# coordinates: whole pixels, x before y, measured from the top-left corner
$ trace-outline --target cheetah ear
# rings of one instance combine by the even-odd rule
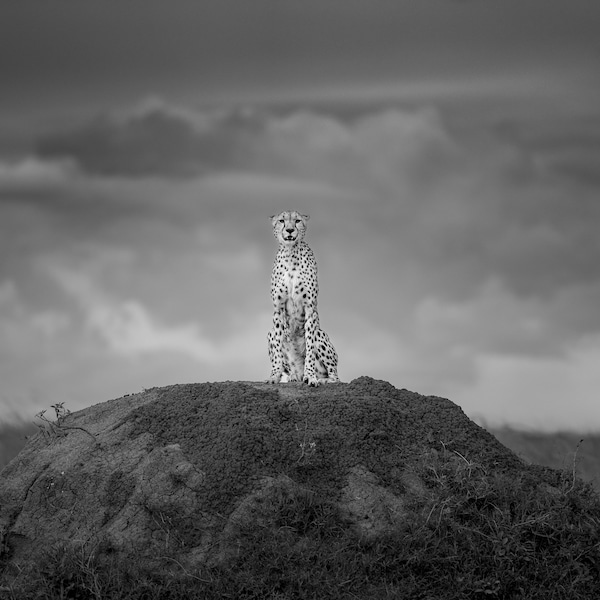
[[[310,215],[300,215],[302,216],[304,220],[308,221],[310,217],[308,216]]]

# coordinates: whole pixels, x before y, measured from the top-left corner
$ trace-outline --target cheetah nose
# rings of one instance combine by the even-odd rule
[[[292,233],[294,232],[294,229],[292,228],[287,228],[286,231],[291,234]]]

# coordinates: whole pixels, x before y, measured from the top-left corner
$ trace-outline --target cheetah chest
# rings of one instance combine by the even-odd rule
[[[284,291],[283,296],[285,308],[285,314],[287,322],[287,327],[292,335],[303,332],[305,317],[306,286],[305,283],[297,270],[293,270],[286,273],[282,276],[281,284]]]
[[[305,319],[306,307],[309,302],[314,303],[313,295],[316,290],[316,284],[311,277],[311,272],[304,256],[279,254],[273,274],[272,289],[274,303],[279,306],[285,320],[285,326],[292,333],[303,330]]]

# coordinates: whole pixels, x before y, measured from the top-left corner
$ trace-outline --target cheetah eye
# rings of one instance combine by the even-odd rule
[[[284,219],[280,219],[279,222],[280,223],[284,223],[285,222]]]
[[[299,223],[302,221],[300,219],[295,219],[297,220],[294,222]]]

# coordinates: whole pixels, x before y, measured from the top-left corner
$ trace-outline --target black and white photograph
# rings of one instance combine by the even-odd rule
[[[511,512],[484,487],[491,484],[500,454],[515,481],[513,460],[560,470],[568,483],[545,483],[558,499],[580,484],[589,520],[564,522],[565,532],[600,526],[600,508],[587,495],[600,488],[600,3],[592,0],[230,0],[0,1],[0,470],[0,598],[119,598],[422,598],[591,598],[600,596],[600,549],[597,542],[574,541],[563,578],[533,581],[528,569],[537,550],[551,554],[555,539],[570,549],[566,534],[550,527],[551,492],[534,516]],[[163,596],[119,587],[98,570],[95,590],[65,576],[47,596],[28,596],[10,562],[44,517],[72,541],[101,530],[94,552],[122,531],[133,546],[145,540],[135,506],[145,505],[155,541],[164,542],[162,566],[182,585]],[[337,502],[342,521],[367,545],[400,526],[389,514],[409,514],[429,532],[390,553],[394,568],[371,562],[366,576],[366,545],[353,568],[339,566],[333,555],[348,558],[340,533],[337,550],[311,569],[294,562],[316,550],[312,520],[279,524],[277,543],[294,567],[278,564],[260,576],[233,552],[239,541],[233,514],[246,524],[258,496],[271,502],[273,489],[326,512],[321,502]],[[461,573],[461,534],[476,528],[492,562]],[[94,524],[72,521],[79,512],[64,498],[88,498],[73,482],[83,481],[99,493]],[[90,465],[135,440],[115,465],[132,464],[96,473]],[[176,533],[201,509],[207,537]],[[458,505],[451,464],[473,485]],[[496,523],[496,533],[464,517],[475,506]],[[146,490],[140,464],[167,487]],[[16,470],[27,468],[28,496],[16,491]],[[217,585],[216,570],[228,566],[235,577]],[[19,507],[40,501],[50,507],[25,514]],[[130,436],[105,440],[126,421]],[[197,584],[197,597],[183,591],[185,578]],[[213,499],[232,481],[224,506]],[[255,508],[263,528],[272,514]],[[155,436],[143,454],[142,436]],[[216,484],[210,469],[226,473]],[[170,494],[178,509],[162,506]]]

